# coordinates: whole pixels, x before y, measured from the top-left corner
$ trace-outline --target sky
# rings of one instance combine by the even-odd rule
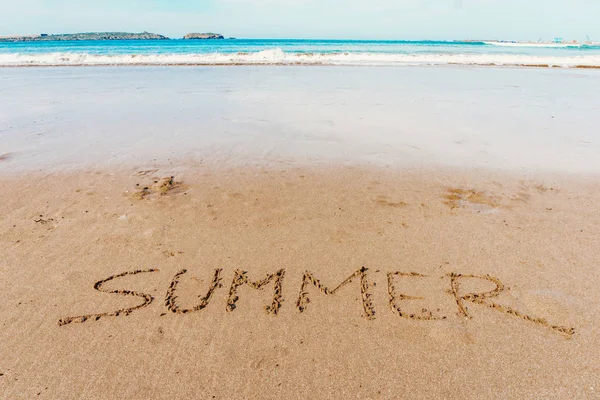
[[[593,40],[600,41],[600,0],[353,0],[0,0],[0,35],[47,33],[67,33],[101,31],[154,32],[178,38],[189,32],[216,32],[240,38],[404,39],[487,39],[530,40],[562,38],[584,40],[588,34]]]

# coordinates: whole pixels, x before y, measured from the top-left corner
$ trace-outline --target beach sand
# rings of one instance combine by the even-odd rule
[[[237,398],[597,398],[600,391],[600,275],[597,268],[600,257],[600,185],[595,177],[560,175],[525,176],[483,170],[387,168],[359,166],[254,166],[227,169],[192,163],[174,167],[108,168],[47,173],[27,172],[1,175],[0,257],[0,398],[128,398],[132,399]]]

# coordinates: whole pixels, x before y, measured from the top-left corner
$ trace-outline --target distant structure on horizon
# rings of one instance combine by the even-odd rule
[[[117,32],[90,32],[86,33],[60,34],[50,34],[44,33],[32,35],[14,35],[0,36],[0,42],[26,42],[49,41],[89,41],[112,40],[168,40],[171,38],[158,34],[146,32],[139,33]],[[188,33],[182,39],[189,40],[203,40],[226,39],[222,34],[210,32],[205,33]]]
[[[45,41],[86,41],[109,40],[168,40],[169,38],[165,36],[153,33],[146,32],[138,33],[116,32],[90,32],[88,33],[60,34],[48,34],[44,33],[36,35],[26,35],[0,36],[0,42],[22,42]]]
[[[207,33],[189,33],[184,36],[184,39],[189,40],[206,40],[221,39],[225,39],[225,37],[221,34],[209,32]]]

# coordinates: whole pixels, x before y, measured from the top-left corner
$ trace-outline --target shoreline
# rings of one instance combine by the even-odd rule
[[[107,67],[81,68],[6,69],[3,75],[5,113],[1,116],[0,169],[8,173],[26,170],[83,167],[181,163],[206,163],[227,166],[294,164],[349,164],[396,168],[436,166],[454,168],[587,174],[600,171],[596,125],[598,79],[593,71],[551,69],[430,67],[426,68],[326,67],[321,68],[248,66],[241,68],[162,68],[158,67],[114,68]]]
[[[357,161],[350,163],[337,160],[325,160],[317,161],[286,159],[281,159],[268,161],[254,160],[250,157],[241,159],[236,163],[224,163],[203,158],[174,158],[166,162],[149,161],[145,162],[77,165],[72,165],[49,168],[30,167],[19,169],[3,169],[14,155],[9,153],[0,156],[0,182],[18,181],[22,179],[42,180],[56,176],[63,177],[88,175],[93,173],[126,176],[138,171],[162,171],[164,175],[190,175],[202,170],[226,176],[233,172],[245,170],[256,171],[269,171],[276,173],[294,170],[315,174],[338,173],[345,170],[362,171],[367,174],[375,174],[407,176],[422,176],[437,177],[443,180],[452,180],[454,176],[502,181],[507,180],[548,181],[565,183],[570,182],[575,186],[593,186],[600,178],[600,171],[568,171],[564,170],[488,167],[484,166],[474,167],[428,163],[430,164],[410,165],[377,164]]]
[[[600,69],[600,65],[564,65],[542,64],[510,64],[478,63],[456,63],[452,62],[436,64],[412,64],[408,63],[404,64],[354,64],[332,63],[306,63],[301,62],[293,63],[275,63],[257,62],[255,63],[136,63],[124,64],[109,63],[87,64],[83,63],[77,64],[35,64],[13,65],[0,65],[0,68],[12,69],[25,68],[58,68],[62,67],[73,68],[112,67],[118,68],[139,67],[199,67],[238,67],[242,66],[253,67],[314,67],[379,68],[417,68],[448,67],[460,67],[501,68],[523,68],[556,69],[561,70],[596,69]]]

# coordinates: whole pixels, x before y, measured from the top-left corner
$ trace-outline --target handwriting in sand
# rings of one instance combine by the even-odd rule
[[[505,315],[515,317],[569,337],[575,333],[574,328],[552,324],[543,318],[527,315],[515,309],[492,301],[505,291],[505,286],[499,279],[489,275],[478,276],[466,274],[451,273],[440,277],[449,279],[448,292],[456,306],[458,316],[467,319],[472,318],[472,312],[467,309],[467,303],[487,307]],[[361,297],[362,313],[367,320],[375,319],[376,311],[372,301],[374,283],[369,280],[369,268],[362,267],[351,274],[336,286],[327,286],[312,272],[307,270],[303,275],[295,307],[299,313],[307,312],[310,296],[310,288],[314,287],[324,295],[335,295],[338,291],[356,281],[359,287]],[[239,299],[238,290],[243,284],[257,290],[262,290],[272,283],[273,291],[272,302],[264,307],[267,314],[278,315],[284,301],[282,282],[286,273],[286,269],[281,269],[257,281],[251,280],[249,271],[235,270],[228,294],[225,307],[226,312],[235,312]],[[96,321],[102,318],[125,316],[150,305],[155,299],[152,295],[124,289],[108,290],[103,288],[105,283],[126,276],[158,272],[157,268],[126,272],[114,275],[95,283],[94,289],[101,292],[141,298],[142,302],[135,306],[114,311],[63,318],[58,321],[59,326],[90,321]],[[397,292],[396,285],[397,279],[420,279],[428,276],[420,273],[395,271],[387,273],[387,293],[390,310],[399,317],[419,321],[436,321],[448,319],[443,315],[434,315],[432,311],[424,308],[418,313],[404,312],[401,306],[403,301],[423,300],[422,297]],[[201,311],[208,306],[215,292],[222,287],[222,269],[215,269],[212,280],[205,295],[199,295],[198,304],[184,309],[177,301],[178,284],[187,271],[183,269],[176,273],[167,289],[164,304],[169,312],[183,314]],[[470,293],[462,289],[463,283],[470,279],[486,281],[496,286],[493,290]]]

